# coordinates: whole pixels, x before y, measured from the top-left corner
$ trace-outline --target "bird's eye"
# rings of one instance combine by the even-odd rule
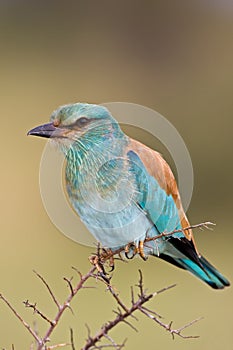
[[[79,127],[82,127],[86,125],[87,123],[88,125],[89,119],[85,117],[82,117],[78,119],[75,124]]]

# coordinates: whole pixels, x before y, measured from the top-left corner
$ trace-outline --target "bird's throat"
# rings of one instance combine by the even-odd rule
[[[123,171],[122,171],[126,164],[124,157],[124,151],[128,142],[127,138],[124,134],[124,137],[118,138],[103,138],[94,142],[92,138],[80,139],[76,143],[72,144],[66,155],[66,179],[67,189],[69,196],[81,197],[85,197],[85,193],[90,193],[96,190],[103,196],[108,196],[118,184],[121,179]]]

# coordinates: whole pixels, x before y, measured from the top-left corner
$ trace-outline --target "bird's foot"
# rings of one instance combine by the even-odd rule
[[[144,248],[144,241],[139,241],[138,250],[138,252],[141,258],[145,261],[149,258],[145,255]]]
[[[89,256],[89,260],[92,265],[96,267],[97,271],[101,273],[106,273],[104,268],[103,263],[100,258],[101,257],[96,254]]]
[[[128,244],[127,244],[124,249],[124,252],[127,259],[133,259],[136,254],[138,253],[136,244],[132,242]]]
[[[101,259],[104,261],[108,261],[109,262],[110,272],[112,272],[115,268],[115,262],[113,252],[112,250],[108,248],[109,249],[103,248],[102,251],[101,255]]]
[[[106,276],[109,274],[105,271],[104,265],[107,260],[109,262],[110,272],[112,272],[113,271],[115,266],[114,261],[114,257],[113,253],[111,249],[102,248],[102,249],[98,246],[96,254],[92,255],[89,258],[90,263],[95,266],[97,270],[99,276],[103,278],[105,282],[107,282],[109,285],[111,277]]]
[[[101,261],[101,257],[96,254],[95,255],[91,255],[89,258],[90,263],[96,268],[99,276],[108,284],[110,283],[110,278],[108,277],[106,272],[104,268],[103,261]]]
[[[135,258],[133,257],[138,254],[145,262],[147,260],[147,256],[145,255],[144,248],[144,243],[143,241],[139,241],[138,245],[137,245],[134,243],[133,242],[126,245],[124,250],[126,258],[129,259]]]

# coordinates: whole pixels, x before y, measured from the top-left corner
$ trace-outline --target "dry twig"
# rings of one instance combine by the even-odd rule
[[[154,311],[147,309],[144,304],[159,294],[175,286],[173,285],[156,292],[147,294],[143,285],[143,280],[142,273],[139,269],[139,281],[137,285],[139,292],[136,299],[135,297],[134,290],[131,286],[131,302],[130,306],[126,306],[119,296],[110,282],[110,278],[106,278],[106,274],[101,273],[101,269],[106,261],[110,260],[113,255],[121,253],[125,248],[118,249],[117,251],[111,252],[104,250],[104,254],[101,254],[101,249],[98,247],[96,256],[99,258],[100,270],[96,264],[83,276],[76,268],[72,268],[77,272],[79,279],[75,286],[72,279],[64,278],[68,285],[69,289],[69,293],[66,299],[60,304],[53,291],[44,278],[38,273],[34,271],[36,275],[42,282],[48,291],[51,298],[57,309],[57,312],[52,320],[38,309],[36,303],[32,304],[27,300],[24,303],[26,307],[33,309],[33,312],[49,324],[44,336],[40,336],[19,314],[16,310],[3,294],[0,294],[0,299],[4,302],[32,336],[36,344],[36,350],[50,350],[67,346],[70,346],[72,350],[75,350],[73,334],[73,329],[70,330],[70,343],[63,343],[48,346],[52,334],[59,323],[63,314],[66,309],[70,308],[70,303],[79,291],[84,288],[94,288],[85,285],[89,279],[94,278],[99,280],[106,285],[107,289],[116,301],[118,308],[114,312],[115,318],[101,326],[100,330],[92,337],[91,332],[88,326],[88,338],[81,350],[89,350],[111,348],[121,350],[125,345],[125,340],[122,344],[118,344],[109,336],[109,332],[120,323],[124,323],[128,325],[137,332],[136,326],[132,325],[130,318],[137,320],[134,314],[137,310],[158,324],[170,333],[172,337],[178,336],[182,338],[195,338],[198,336],[187,336],[182,333],[185,329],[191,326],[201,319],[196,319],[177,329],[172,329],[172,322],[166,324],[161,321],[161,316]],[[188,227],[182,230],[178,230],[168,233],[162,233],[161,235],[151,238],[146,238],[145,242],[158,239],[158,238],[170,236],[175,233],[190,229],[199,228],[209,228],[209,225],[215,225],[210,222],[206,222]],[[104,339],[108,340],[108,344],[103,344],[100,342]],[[12,350],[15,348],[12,345]]]

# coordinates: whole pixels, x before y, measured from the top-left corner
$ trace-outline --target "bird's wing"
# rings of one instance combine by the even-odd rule
[[[129,158],[134,162],[138,162],[137,167],[141,161],[149,176],[149,186],[148,191],[149,191],[147,203],[143,209],[145,210],[157,227],[170,227],[165,223],[169,220],[172,221],[172,218],[178,217],[179,223],[180,224],[172,227],[176,228],[180,226],[183,229],[191,227],[183,209],[180,196],[175,178],[169,166],[160,154],[141,143],[131,138],[126,151]],[[192,242],[196,250],[196,248],[192,231],[193,230],[189,229],[183,231],[185,237]],[[144,180],[143,190],[145,191],[146,184],[145,183],[145,177],[141,176]],[[155,211],[158,211],[157,217]],[[156,215],[157,219],[153,219]]]

